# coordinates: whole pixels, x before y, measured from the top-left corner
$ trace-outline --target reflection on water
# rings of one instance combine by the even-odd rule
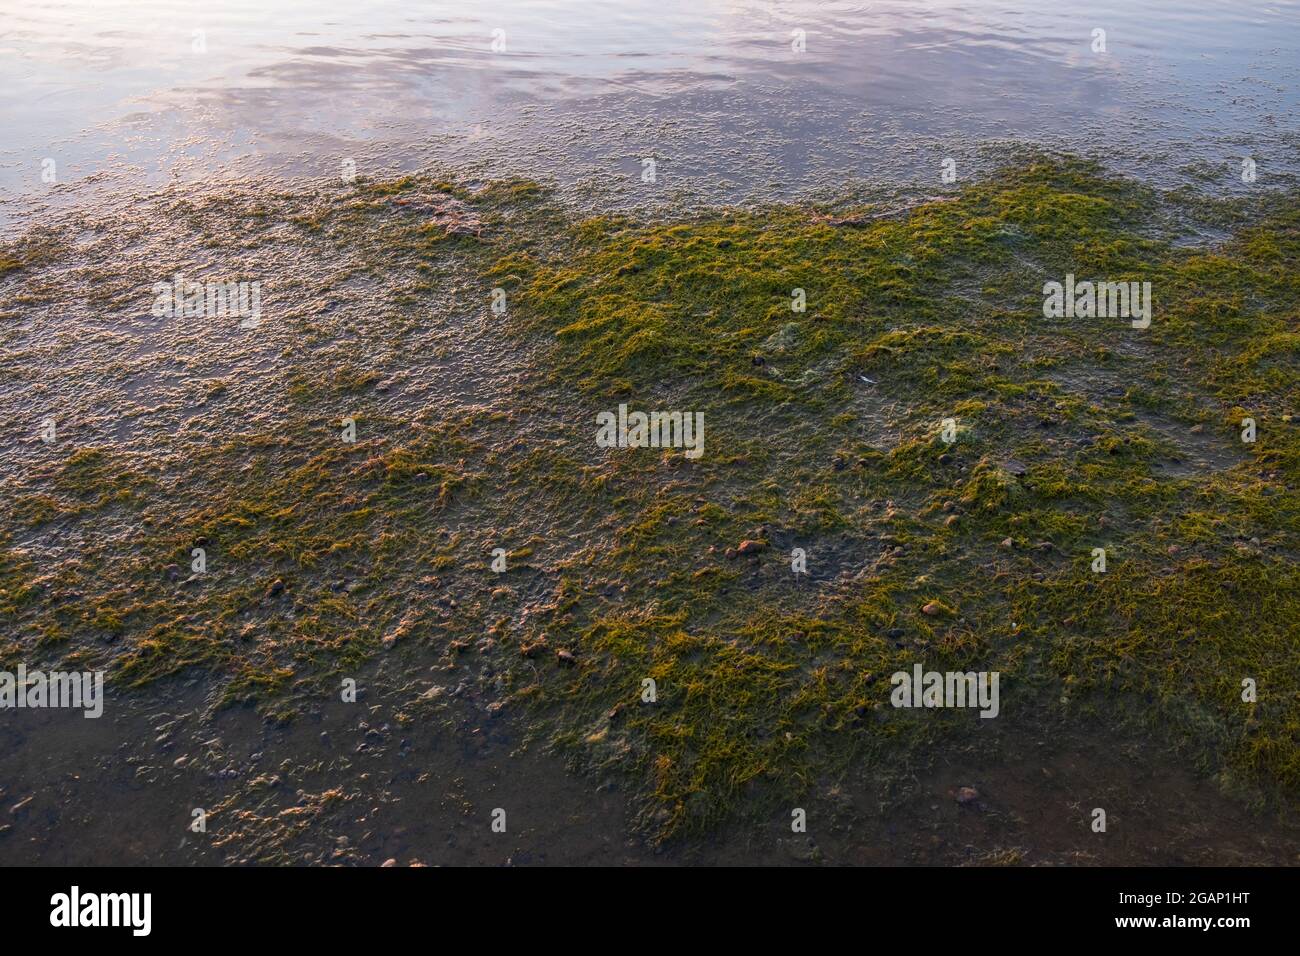
[[[1230,162],[1249,151],[1274,170],[1294,164],[1300,37],[1300,4],[1194,0],[878,0],[503,0],[495,3],[331,0],[0,0],[0,186],[29,196],[42,194],[42,159],[54,158],[60,183],[107,173],[153,181],[267,170],[326,175],[348,155],[376,165],[490,159],[496,166],[564,178],[638,169],[640,156],[657,154],[680,186],[726,192],[798,187],[847,175],[933,172],[936,154],[961,156],[994,139],[1025,138],[1173,171],[1195,160]],[[1094,51],[1096,30],[1105,30],[1105,52]]]

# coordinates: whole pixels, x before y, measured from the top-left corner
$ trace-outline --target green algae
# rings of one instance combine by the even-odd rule
[[[163,492],[156,470],[120,451],[76,449],[17,488],[0,552],[0,607],[10,659],[39,645],[110,667],[111,678],[137,686],[196,667],[213,674],[228,701],[251,701],[279,717],[377,653],[411,654],[477,680],[485,697],[526,713],[532,733],[593,774],[617,767],[633,784],[643,829],[658,837],[716,826],[734,813],[757,813],[864,766],[886,776],[974,733],[974,714],[894,711],[888,675],[908,668],[1000,670],[1006,708],[1029,723],[1089,712],[1156,729],[1210,768],[1225,767],[1292,800],[1300,780],[1296,564],[1300,525],[1300,429],[1296,427],[1300,197],[1276,194],[1232,215],[1238,232],[1214,249],[1181,246],[1154,225],[1197,204],[1106,176],[1088,162],[1045,160],[905,210],[788,207],[709,211],[678,222],[604,216],[577,221],[534,183],[496,183],[480,191],[440,184],[485,216],[484,240],[442,238],[418,219],[392,217],[387,198],[430,187],[416,178],[367,185],[296,224],[315,241],[414,261],[432,297],[450,275],[482,299],[504,287],[511,308],[494,322],[540,372],[501,409],[394,417],[374,391],[396,368],[354,361],[326,372],[302,360],[285,375],[286,422],[188,455],[193,493]],[[696,462],[664,449],[600,452],[593,444],[595,413],[622,403],[705,412],[707,453]],[[1044,320],[1041,284],[1069,273],[1153,282],[1158,311],[1149,330],[1107,320]],[[11,542],[34,533],[89,542],[81,561],[46,583]],[[112,538],[95,531],[127,514],[132,530]],[[191,549],[202,546],[210,569],[190,575]],[[361,427],[355,444],[339,438],[344,414]],[[1243,417],[1258,420],[1255,443],[1238,438]],[[399,323],[386,332],[400,345],[416,327]],[[1257,702],[1240,699],[1244,678],[1258,682]],[[811,574],[792,571],[794,549],[805,552]],[[756,555],[733,555],[744,539],[763,542]],[[196,221],[232,211],[196,205]],[[1106,550],[1108,570],[1093,572],[1095,548]],[[505,551],[507,571],[490,569],[495,548]]]

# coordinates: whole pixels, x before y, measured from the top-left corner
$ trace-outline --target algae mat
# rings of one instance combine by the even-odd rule
[[[1203,862],[1295,861],[1300,753],[1298,307],[1300,196],[1281,190],[1230,200],[1150,189],[1072,157],[1041,156],[940,195],[846,189],[840,201],[619,216],[582,213],[541,183],[421,176],[324,188],[250,185],[154,195],[109,220],[84,209],[39,223],[0,251],[0,407],[8,436],[0,549],[3,668],[105,674],[105,729],[84,730],[79,712],[11,730],[5,800],[15,804],[0,855],[60,854],[59,821],[137,802],[177,837],[110,849],[116,860],[368,860],[391,855],[438,861],[426,831],[394,854],[379,822],[336,840],[359,806],[439,802],[486,843],[518,806],[527,826],[562,828],[575,859],[704,853],[723,859],[953,860],[957,845],[975,862],[1152,860],[1156,820],[1195,836]],[[34,752],[61,747],[131,752],[118,775],[61,786]],[[490,798],[472,767],[489,752],[499,793],[516,768],[538,788]],[[1026,760],[1041,765],[1043,781],[991,772]],[[1106,807],[1081,781],[1113,782]],[[1037,828],[1030,806],[1060,822]]]

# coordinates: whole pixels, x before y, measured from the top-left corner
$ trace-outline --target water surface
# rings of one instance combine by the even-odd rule
[[[1000,142],[1017,139],[1097,155],[1120,168],[1169,181],[1187,177],[1239,187],[1241,159],[1255,158],[1262,182],[1296,168],[1300,3],[1223,0],[1109,0],[1084,4],[1059,0],[784,0],[504,0],[494,3],[205,0],[0,0],[0,184],[13,209],[68,191],[261,174],[338,176],[349,159],[363,173],[444,162],[556,179],[638,200],[652,193],[722,198],[782,194],[858,176],[938,182],[943,159],[952,157],[962,178],[1001,156]],[[640,181],[645,157],[656,158],[656,183]],[[1105,52],[1096,50],[1095,30],[1105,30]]]

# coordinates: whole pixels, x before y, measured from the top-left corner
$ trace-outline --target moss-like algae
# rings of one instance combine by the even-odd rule
[[[479,410],[443,420],[433,408],[401,421],[378,409],[371,389],[386,373],[359,365],[328,374],[302,364],[287,379],[289,424],[190,460],[203,495],[165,497],[148,468],[119,452],[79,450],[19,488],[0,549],[0,605],[9,659],[40,646],[111,664],[116,679],[138,685],[198,665],[225,683],[227,696],[275,709],[389,646],[466,670],[475,655],[482,694],[525,710],[536,733],[591,771],[618,766],[637,786],[644,828],[660,836],[713,825],[857,765],[900,766],[972,730],[974,714],[907,713],[888,707],[889,673],[912,666],[1002,671],[1003,709],[1026,721],[1106,708],[1113,720],[1149,723],[1204,760],[1293,797],[1300,783],[1296,547],[1300,537],[1300,388],[1295,357],[1300,335],[1300,196],[1273,195],[1231,215],[1243,226],[1215,249],[1187,247],[1152,225],[1196,204],[1106,176],[1087,162],[1043,160],[901,212],[881,208],[721,210],[667,223],[606,216],[576,222],[533,183],[497,183],[478,193],[443,184],[486,217],[485,241],[429,242],[427,225],[389,217],[385,199],[425,185],[414,179],[366,185],[301,226],[324,240],[356,247],[381,235],[389,254],[414,257],[434,288],[451,264],[510,296],[502,334],[529,347],[541,372],[505,413]],[[621,403],[705,412],[706,454],[695,462],[672,450],[597,450],[593,415]],[[1041,284],[1066,275],[1152,282],[1157,312],[1147,331],[1119,319],[1044,320]],[[93,553],[43,582],[12,541],[32,533],[79,536]],[[365,424],[357,444],[339,442],[340,400]],[[96,529],[126,513],[135,530],[96,547]],[[188,557],[201,541],[211,570],[191,577]],[[1254,444],[1238,437],[1243,417],[1258,423]],[[792,572],[793,549],[805,551],[810,574]],[[489,570],[495,547],[505,549],[508,571]],[[756,555],[733,555],[743,539],[763,543]],[[1244,679],[1257,682],[1258,702],[1242,702]],[[1097,547],[1109,557],[1104,574],[1091,569]]]

